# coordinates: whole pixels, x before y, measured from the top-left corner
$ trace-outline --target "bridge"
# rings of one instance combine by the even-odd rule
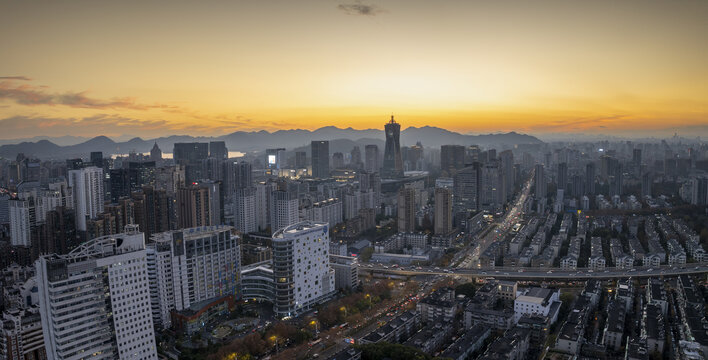
[[[359,271],[375,273],[405,276],[428,275],[486,277],[492,277],[496,279],[543,280],[551,280],[555,279],[564,280],[572,279],[581,280],[594,278],[599,279],[628,278],[670,276],[676,276],[686,274],[699,274],[708,273],[708,263],[702,262],[669,266],[665,265],[654,267],[636,267],[631,269],[609,268],[598,270],[580,268],[573,270],[568,270],[557,268],[513,267],[478,268],[450,268],[410,266],[396,267],[383,264],[359,264]]]

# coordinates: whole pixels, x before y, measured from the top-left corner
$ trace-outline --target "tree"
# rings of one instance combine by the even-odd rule
[[[473,297],[476,291],[476,287],[473,283],[469,282],[471,283],[465,283],[460,285],[455,288],[455,295],[464,295],[468,298],[469,298]]]

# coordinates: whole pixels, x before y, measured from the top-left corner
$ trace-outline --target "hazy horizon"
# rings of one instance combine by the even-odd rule
[[[155,2],[0,2],[0,41],[6,50],[0,62],[0,119],[4,138],[25,138],[40,134],[85,136],[135,134],[146,137],[168,134],[215,135],[241,130],[315,129],[326,125],[380,129],[389,114],[395,113],[403,127],[433,125],[461,133],[515,132],[533,134],[576,133],[666,137],[677,133],[708,136],[708,42],[704,41],[708,28],[708,2],[698,1],[644,3],[640,8],[629,2],[444,2],[367,0],[313,1],[291,2],[171,2],[167,5]]]

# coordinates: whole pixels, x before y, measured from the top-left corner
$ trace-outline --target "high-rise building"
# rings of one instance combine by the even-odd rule
[[[253,187],[248,187],[246,188],[240,188],[235,191],[233,198],[233,202],[234,228],[244,234],[258,231],[256,219],[256,189]]]
[[[335,169],[340,169],[344,168],[344,154],[340,152],[335,152],[332,156],[332,167]]]
[[[32,199],[12,199],[8,201],[9,207],[10,231],[10,241],[12,246],[22,246],[27,247],[31,246],[31,230],[34,216],[33,201]]]
[[[696,205],[704,205],[708,204],[708,177],[696,177],[691,180],[692,182],[691,191],[692,189],[691,198],[691,204]]]
[[[595,164],[591,162],[586,165],[586,174],[585,172],[586,181],[585,190],[588,195],[594,195],[595,193],[595,176],[596,178]]]
[[[204,178],[203,169],[203,161],[209,157],[209,144],[196,142],[192,143],[174,143],[173,158],[176,165],[181,165],[185,167],[185,182],[188,184]]]
[[[441,147],[440,158],[441,170],[447,172],[452,175],[455,171],[460,169],[464,167],[465,163],[465,147],[461,145],[442,145]]]
[[[155,162],[162,160],[162,152],[160,148],[158,146],[156,142],[155,142],[150,152],[150,160],[153,161],[157,161]]]
[[[642,163],[642,150],[638,148],[634,148],[636,149],[633,149],[633,156],[632,161],[633,169],[635,174],[640,174],[641,167]]]
[[[562,162],[558,164],[557,177],[557,189],[562,189],[566,192],[567,192],[568,176],[568,164],[564,162]]]
[[[239,238],[233,231],[232,227],[220,225],[216,226],[185,229],[154,234],[147,246],[147,258],[150,287],[149,295],[152,309],[151,316],[156,326],[163,328],[169,327],[171,323],[170,313],[174,310],[179,311],[185,310],[198,303],[224,296],[238,297],[240,258]]]
[[[354,169],[359,169],[363,168],[362,158],[360,148],[359,146],[354,146],[350,153],[351,158],[350,161],[350,167]]]
[[[648,196],[651,197],[652,195],[652,188],[653,178],[651,173],[647,171],[642,174],[641,179],[641,193],[642,197]]]
[[[171,201],[165,190],[157,189],[151,186],[143,186],[140,190],[132,193],[131,197],[133,204],[134,223],[139,225],[141,230],[148,236],[153,234],[170,230],[170,205]]]
[[[271,183],[255,183],[256,194],[255,207],[256,225],[260,231],[265,231],[270,226],[271,216],[271,193],[274,189],[274,185]]]
[[[266,149],[266,168],[271,170],[275,169],[279,169],[283,167],[285,150],[284,148],[277,148],[275,149]]]
[[[506,150],[499,153],[500,166],[502,174],[503,180],[502,193],[503,191],[502,198],[503,202],[506,202],[512,199],[515,183],[514,158],[513,152],[510,150]]]
[[[209,156],[216,159],[223,160],[228,158],[228,151],[224,141],[211,141],[209,144]]]
[[[329,163],[329,141],[312,141],[311,144],[312,173],[312,178],[318,178],[322,179],[329,178],[330,174]]]
[[[542,201],[546,198],[547,194],[547,181],[545,176],[544,165],[542,164],[536,164],[535,169],[535,199],[538,201]]]
[[[401,127],[399,123],[396,123],[392,114],[390,121],[385,126],[385,134],[386,138],[383,163],[381,171],[381,176],[384,178],[398,178],[403,176],[403,164],[400,146],[400,129]]]
[[[379,161],[379,153],[378,146],[373,144],[365,146],[365,171],[371,173],[375,172],[379,172],[381,167]]]
[[[36,305],[22,308],[12,308],[2,312],[2,317],[0,317],[0,359],[13,360],[34,360],[47,359],[44,343],[40,316],[38,307]]]
[[[497,211],[501,209],[503,201],[502,197],[503,177],[499,167],[499,160],[490,160],[489,162],[482,164],[480,178],[479,203],[482,210]]]
[[[471,166],[466,167],[458,171],[455,175],[453,179],[454,202],[455,206],[455,213],[466,213],[471,211],[475,211],[479,209],[479,198],[481,166],[480,162],[473,162]]]
[[[98,167],[103,168],[103,153],[100,151],[90,152],[90,161],[93,165],[94,166]]]
[[[299,201],[296,193],[289,191],[278,190],[270,192],[270,220],[271,232],[274,233],[278,230],[297,223],[299,222]]]
[[[332,296],[335,291],[334,272],[330,266],[329,253],[329,228],[328,224],[304,221],[283,228],[275,232],[272,239],[273,253],[273,274],[275,281],[274,308],[276,317],[282,318],[297,315]]]
[[[295,168],[298,169],[305,169],[307,166],[307,153],[304,151],[299,151],[295,153]]]
[[[177,206],[178,228],[182,229],[202,226],[217,225],[211,223],[212,217],[210,213],[211,207],[210,202],[211,202],[209,190],[208,188],[195,185],[179,188],[177,195]]]
[[[94,166],[90,166],[76,170],[70,170],[68,174],[69,176],[69,186],[73,188],[74,204],[76,212],[77,230],[82,231],[87,231],[87,219],[94,219],[98,214],[103,212],[104,208],[103,169]]]
[[[398,232],[412,232],[415,230],[416,218],[415,219],[416,211],[415,199],[416,197],[416,192],[415,188],[403,187],[398,190],[398,204],[397,206],[398,210],[397,214],[398,224]]]
[[[434,199],[434,233],[437,235],[444,235],[449,234],[452,230],[452,190],[447,188],[439,188],[435,188]]]
[[[124,234],[97,238],[84,243],[66,255],[43,255],[36,263],[36,269],[40,311],[44,341],[48,358],[57,360],[90,358],[101,359],[157,359],[157,355],[150,301],[150,290],[144,234],[137,231],[137,226],[127,226]]]

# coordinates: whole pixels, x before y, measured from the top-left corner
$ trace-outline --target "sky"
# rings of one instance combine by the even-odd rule
[[[64,135],[113,137],[128,134],[147,138],[174,134],[219,135],[239,131],[317,128],[330,125],[361,129],[382,127],[392,113],[405,127],[431,125],[463,133],[489,133],[513,131],[535,134],[579,133],[621,136],[708,136],[708,1],[434,1],[398,0],[136,1],[0,1],[0,139]]]

